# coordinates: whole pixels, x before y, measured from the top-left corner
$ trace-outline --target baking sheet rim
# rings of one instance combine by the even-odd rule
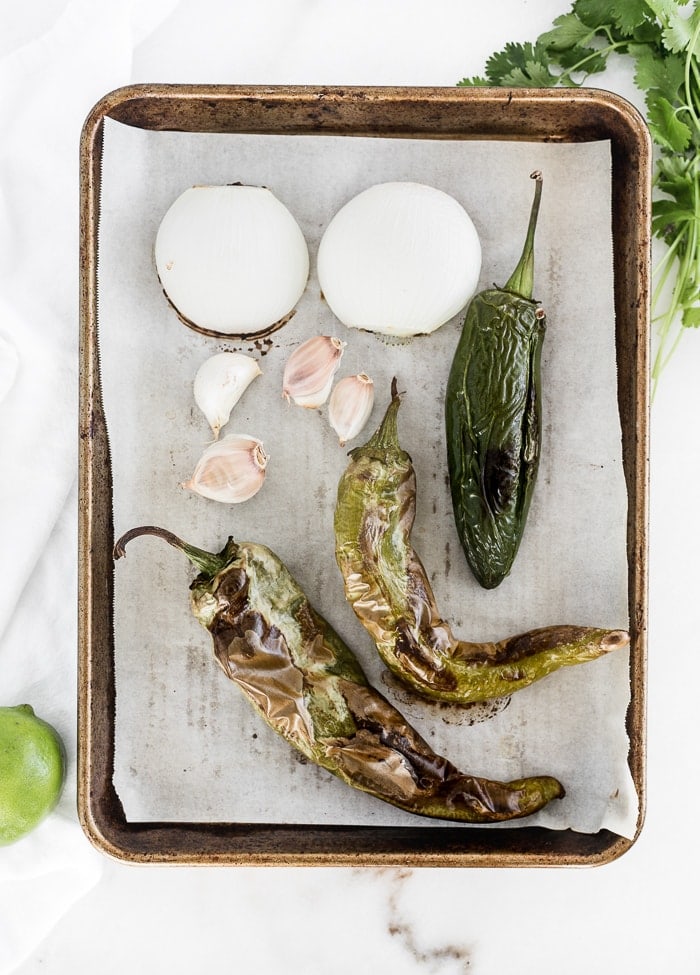
[[[646,568],[648,393],[650,146],[648,131],[637,111],[617,95],[592,89],[566,90],[281,87],[138,85],[111,92],[97,104],[86,120],[81,141],[81,336],[80,431],[78,809],[83,829],[96,846],[118,859],[188,863],[377,864],[530,866],[609,862],[625,852],[638,838],[644,819],[646,622]],[[370,135],[365,116],[372,105],[397,125],[396,136],[455,137],[450,116],[444,128],[434,110],[438,103],[444,112],[468,107],[493,110],[497,128],[488,132],[472,130],[462,118],[463,138],[499,137],[538,141],[579,141],[597,134],[613,143],[614,212],[624,209],[615,194],[623,158],[636,163],[633,192],[624,199],[642,220],[625,215],[631,240],[616,240],[615,286],[618,348],[627,341],[635,352],[632,379],[628,357],[617,357],[628,371],[624,389],[633,403],[620,396],[630,512],[628,535],[628,557],[633,638],[630,669],[631,701],[627,722],[630,741],[630,766],[640,805],[637,833],[631,841],[602,830],[597,849],[590,849],[590,840],[576,842],[577,833],[556,842],[558,832],[542,827],[495,830],[485,849],[468,839],[485,830],[460,831],[452,849],[447,842],[444,852],[405,848],[388,834],[403,832],[419,838],[422,828],[313,828],[319,849],[296,850],[279,842],[296,828],[214,824],[127,824],[108,776],[114,745],[114,681],[106,655],[114,649],[95,642],[96,629],[103,634],[110,607],[100,600],[96,579],[102,576],[101,594],[109,605],[111,590],[111,506],[107,441],[101,409],[96,328],[98,305],[96,282],[102,121],[107,115],[151,128],[177,128],[189,111],[206,127],[217,106],[240,111],[243,131],[279,132],[275,120],[282,117],[294,132]],[[337,849],[330,836],[372,832],[395,849]],[[272,128],[254,122],[255,111],[264,105]],[[405,108],[419,114],[413,131],[406,124]],[[547,130],[548,112],[559,113],[559,125]],[[253,844],[239,844],[250,828],[256,834]],[[631,288],[628,261],[633,251],[636,257]],[[527,128],[537,107],[539,129]],[[272,837],[277,840],[264,849],[259,843]],[[546,834],[531,846],[532,834]],[[430,119],[419,121],[427,107]],[[226,842],[237,836],[238,847]]]

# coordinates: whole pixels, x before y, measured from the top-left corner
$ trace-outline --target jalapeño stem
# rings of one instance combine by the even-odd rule
[[[513,292],[527,299],[532,299],[534,280],[534,238],[541,197],[543,180],[541,172],[537,170],[530,174],[530,178],[536,180],[535,193],[530,216],[526,239],[521,257],[513,273],[504,287],[505,291]]]

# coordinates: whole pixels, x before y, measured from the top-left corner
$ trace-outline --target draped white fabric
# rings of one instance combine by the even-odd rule
[[[84,837],[76,816],[76,648],[78,253],[78,145],[83,119],[102,94],[130,80],[134,50],[176,6],[171,0],[148,3],[93,3],[85,0],[28,9],[26,24],[18,13],[2,32],[5,46],[0,55],[0,399],[0,529],[3,553],[0,588],[0,698],[4,706],[30,702],[36,713],[55,726],[66,743],[69,764],[66,785],[57,811],[28,837],[0,851],[0,973],[11,971],[48,932],[59,917],[97,882],[103,862]]]

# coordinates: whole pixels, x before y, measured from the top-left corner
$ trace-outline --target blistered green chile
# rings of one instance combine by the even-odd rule
[[[365,445],[350,451],[351,459],[339,482],[335,515],[336,558],[342,574],[347,599],[373,639],[380,656],[392,673],[419,695],[441,702],[464,705],[511,695],[562,668],[591,661],[630,644],[627,630],[571,625],[555,625],[531,630],[493,642],[476,643],[458,639],[438,609],[428,575],[410,540],[416,509],[416,479],[411,457],[399,444],[397,420],[401,399],[394,380],[391,401],[381,424]]]
[[[200,571],[190,586],[190,604],[195,617],[211,633],[215,657],[227,678],[237,685],[263,720],[286,741],[313,762],[351,786],[406,811],[428,817],[471,823],[499,822],[529,815],[565,793],[561,784],[552,776],[534,776],[503,782],[465,774],[435,752],[396,709],[369,684],[357,658],[330,625],[315,610],[278,556],[262,545],[229,540],[218,555],[188,545],[166,530],[149,526],[129,530],[115,545],[115,558],[123,555],[128,541],[142,534],[154,534],[182,551]]]
[[[477,294],[469,304],[448,379],[445,400],[446,435],[449,479],[456,527],[466,558],[477,580],[486,590],[496,588],[510,572],[521,542],[537,474],[541,442],[540,361],[545,329],[545,312],[532,298],[534,270],[534,238],[542,187],[541,173],[533,173],[536,188],[525,245],[516,270],[503,288],[494,287]]]

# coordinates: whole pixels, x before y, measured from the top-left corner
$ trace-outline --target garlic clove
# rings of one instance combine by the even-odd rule
[[[346,343],[335,337],[320,335],[307,340],[292,353],[285,366],[283,377],[283,395],[288,400],[292,400],[297,405],[307,408],[315,408],[323,404],[329,396],[335,374],[339,366]]]
[[[208,499],[231,504],[245,501],[253,497],[261,488],[265,478],[268,458],[259,439],[243,434],[230,434],[210,445],[203,453],[190,479],[180,486]]]
[[[344,446],[350,440],[356,437],[364,427],[371,413],[374,402],[374,382],[365,372],[355,375],[346,377],[339,381],[332,393],[329,405],[329,422],[338,435],[340,446]]]
[[[233,408],[254,378],[263,374],[256,359],[241,353],[233,352],[221,352],[205,360],[199,368],[194,381],[194,398],[210,425],[216,440],[222,427],[228,422]]]

